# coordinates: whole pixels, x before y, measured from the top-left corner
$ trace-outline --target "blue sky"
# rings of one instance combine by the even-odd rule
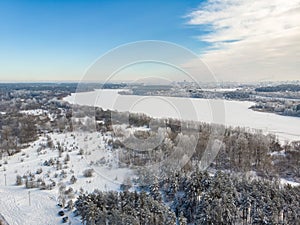
[[[200,31],[187,24],[188,18],[184,17],[199,5],[199,0],[195,1],[191,0],[185,1],[180,0],[172,1],[127,1],[123,0],[111,1],[60,0],[26,1],[5,0],[0,2],[0,66],[1,80],[46,80],[50,79],[57,80],[65,80],[80,79],[86,69],[95,59],[111,49],[125,43],[143,40],[161,40],[173,42],[184,46],[192,50],[200,51],[205,43],[199,42],[196,38]]]
[[[272,1],[250,0],[175,0],[169,1],[101,0],[0,0],[0,80],[5,81],[20,80],[24,81],[37,80],[80,80],[89,66],[99,57],[111,49],[123,44],[130,42],[145,40],[159,40],[173,42],[194,51],[210,68],[220,81],[254,81],[277,80],[299,80],[300,60],[300,0],[289,1],[283,0]],[[193,62],[189,62],[189,66],[193,66]]]

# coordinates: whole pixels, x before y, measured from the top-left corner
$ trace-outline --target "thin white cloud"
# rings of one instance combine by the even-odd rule
[[[238,80],[243,81],[300,79],[300,0],[275,0],[271,1],[253,0],[209,0],[203,4],[199,8],[188,15],[190,25],[206,25],[213,29],[211,33],[198,37],[203,41],[209,42],[213,48],[206,51],[201,57],[211,68],[221,80]]]

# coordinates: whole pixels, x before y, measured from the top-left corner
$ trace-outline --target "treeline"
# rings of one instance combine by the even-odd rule
[[[290,116],[296,117],[300,117],[300,106],[299,101],[289,101],[288,99],[284,100],[280,100],[275,98],[274,99],[264,100],[262,100],[258,102],[254,105],[249,108],[250,109],[257,111],[264,112],[275,113],[279,115]]]
[[[265,135],[258,131],[249,132],[244,128],[233,128],[229,127],[225,128],[221,146],[216,158],[211,166],[217,169],[228,170],[238,172],[256,171],[262,175],[269,176],[275,176],[276,172],[274,169],[272,154],[274,152],[279,152],[284,149],[274,135]],[[206,150],[212,130],[210,125],[201,125],[199,131],[199,139],[193,159],[197,161],[201,160],[204,150]]]
[[[0,115],[0,159],[3,154],[12,155],[19,151],[25,145],[37,139],[38,132],[37,131],[37,127],[39,123],[36,117],[22,114],[18,113],[7,115]]]
[[[271,179],[278,176],[295,180],[300,182],[300,150],[299,148],[300,142],[296,141],[282,145],[274,135],[265,135],[258,131],[251,131],[241,128],[224,127],[219,125],[213,125],[199,122],[187,123],[189,128],[185,131],[186,124],[176,120],[158,120],[151,122],[151,127],[155,127],[149,131],[135,131],[132,135],[127,133],[126,129],[122,130],[121,128],[115,129],[115,133],[116,137],[112,143],[112,147],[117,150],[120,163],[129,166],[134,166],[149,165],[167,160],[177,160],[170,157],[175,151],[179,158],[187,154],[189,144],[195,144],[191,148],[190,160],[183,166],[187,170],[191,170],[194,164],[206,163],[205,154],[208,152],[212,154],[216,152],[216,156],[212,161],[207,160],[209,167],[218,170],[226,170],[236,172],[243,172],[254,171],[260,176]],[[135,115],[135,119],[129,119],[134,123],[129,125],[133,126],[137,125],[139,126],[143,125],[147,126],[149,123],[148,117],[141,115]],[[148,139],[141,145],[137,142],[135,138]],[[156,125],[161,127],[164,125],[166,129],[158,129]],[[157,144],[153,144],[156,140]],[[183,135],[181,131],[185,132]]]
[[[300,85],[292,84],[280,84],[282,85],[272,86],[260,87],[255,89],[255,91],[260,92],[283,92],[287,91],[294,92],[299,92],[300,90]]]
[[[110,191],[108,192],[94,191],[93,193],[80,195],[75,203],[75,207],[76,209],[75,214],[81,217],[82,223],[88,225],[101,225],[105,224],[112,225],[138,225],[142,224],[157,225],[176,225],[176,220],[175,213],[168,207],[161,202],[155,200],[145,192],[131,192],[127,191],[121,192]]]
[[[80,195],[75,203],[75,214],[81,217],[82,223],[87,224],[110,224],[157,225],[161,224],[184,225],[188,224],[203,225],[215,224],[222,225],[228,225],[241,224],[245,225],[272,224],[299,225],[300,217],[300,187],[288,185],[283,186],[276,180],[272,182],[255,178],[241,178],[218,171],[214,175],[210,175],[207,171],[204,172],[196,171],[192,173],[186,173],[182,171],[173,174],[168,178],[148,186],[142,186],[140,192],[131,192],[127,191],[119,192],[104,192],[96,191],[92,193]]]
[[[149,192],[152,196],[156,196],[160,195],[171,207],[175,213],[177,218],[183,214],[188,223],[200,225],[209,224],[221,224],[225,225],[236,224],[250,225],[259,224],[276,224],[299,225],[300,217],[300,186],[294,187],[289,185],[283,186],[277,181],[270,181],[257,179],[238,178],[222,172],[217,171],[213,177],[206,172],[197,171],[190,174],[179,172],[159,183],[159,189],[156,184],[151,186]]]

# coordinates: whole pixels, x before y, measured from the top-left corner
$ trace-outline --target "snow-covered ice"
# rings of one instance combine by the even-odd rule
[[[77,93],[67,97],[63,100],[81,105],[99,106],[104,109],[117,110],[122,112],[126,111],[144,113],[150,116],[158,118],[165,118],[169,117],[173,118],[177,118],[185,120],[192,120],[213,123],[224,124],[228,126],[235,126],[245,127],[249,129],[261,130],[265,133],[270,133],[274,134],[283,142],[286,140],[291,141],[296,140],[300,140],[300,118],[283,116],[270,113],[257,112],[249,109],[254,103],[245,101],[237,101],[206,99],[184,98],[154,96],[145,96],[123,95],[117,93],[121,90],[113,89],[104,89],[91,92]]]

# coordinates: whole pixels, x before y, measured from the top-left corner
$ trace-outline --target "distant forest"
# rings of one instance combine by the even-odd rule
[[[255,91],[260,92],[284,92],[288,91],[293,92],[299,92],[300,90],[300,85],[292,84],[282,84],[280,85],[274,86],[270,86],[255,88]]]

